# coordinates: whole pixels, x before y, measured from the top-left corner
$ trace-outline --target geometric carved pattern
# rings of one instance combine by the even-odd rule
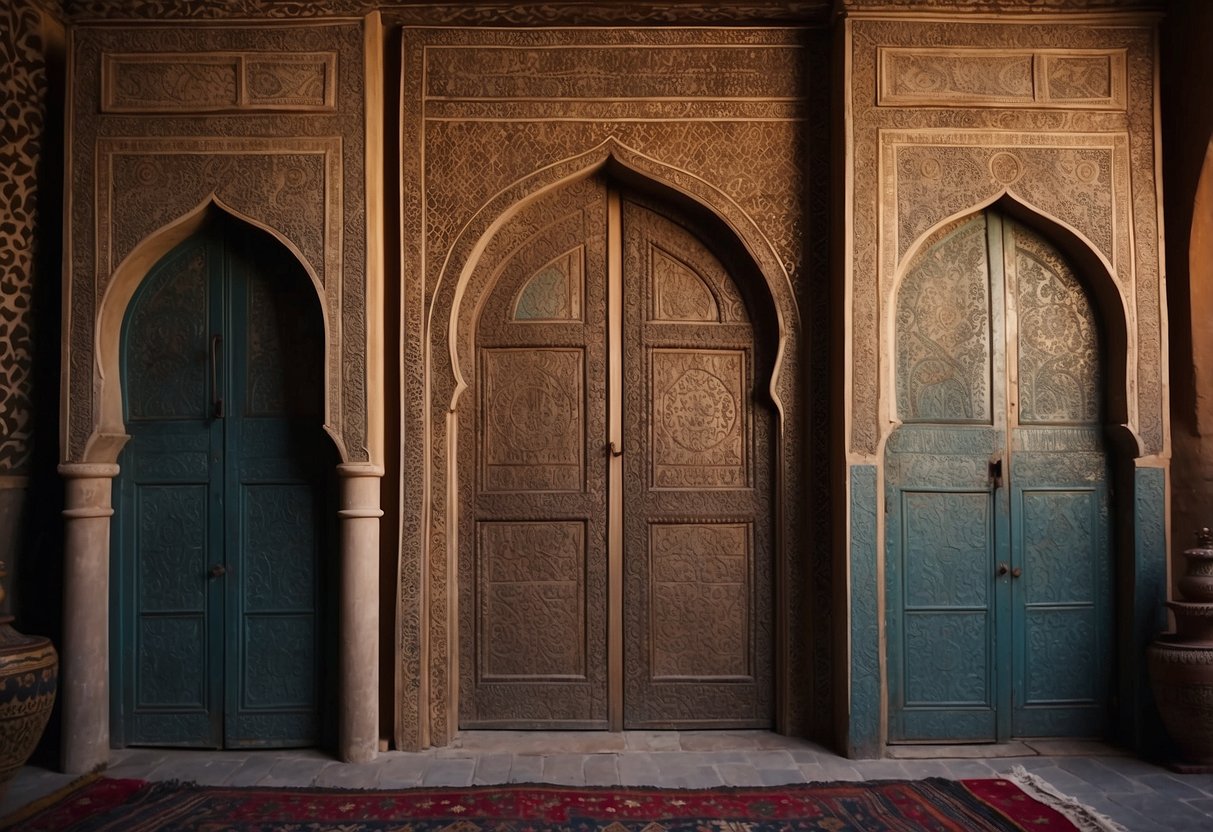
[[[485,680],[584,677],[586,672],[585,569],[585,524],[579,521],[558,522],[484,522],[479,525],[477,582],[480,599],[476,623],[480,647],[478,677]]]
[[[651,321],[672,322],[676,321],[707,322],[718,321],[720,317],[715,298],[705,282],[690,266],[652,244],[650,255],[652,305],[650,315]]]
[[[681,524],[655,523],[650,526],[650,554],[652,659],[651,670],[654,679],[752,677],[750,625],[751,571],[751,524]]]
[[[102,57],[101,76],[102,111],[116,113],[183,113],[281,111],[326,111],[334,108],[336,52],[275,56],[257,52],[204,52],[178,54],[154,53],[106,54]]]
[[[519,292],[514,307],[514,320],[519,322],[542,321],[580,321],[582,317],[584,247],[580,246],[561,255],[541,268],[523,286]]]
[[[902,284],[897,298],[896,345],[898,412],[903,421],[990,423],[990,306],[985,219],[980,215],[943,229],[931,246],[920,253]]]
[[[583,352],[579,349],[493,349],[483,351],[482,431],[484,455],[482,488],[486,491],[580,491],[583,480],[583,448],[586,437],[583,414]]]
[[[747,356],[743,351],[652,350],[652,483],[656,488],[742,488],[748,484],[746,450],[748,400],[745,396]]]
[[[1021,423],[1095,423],[1100,421],[1102,380],[1097,325],[1090,302],[1072,271],[1052,246],[1023,227],[1015,224],[1015,268],[1017,285],[1019,418]]]
[[[914,48],[880,47],[878,51],[879,77],[878,106],[901,107],[1015,107],[1124,110],[1126,103],[1126,66],[1124,50],[1066,50],[941,47]]]

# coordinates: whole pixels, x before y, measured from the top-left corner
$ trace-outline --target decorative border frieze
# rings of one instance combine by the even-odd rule
[[[882,47],[878,49],[878,107],[1028,107],[1042,109],[1092,109],[1125,110],[1127,99],[1126,55],[1124,49],[1017,49]]]
[[[152,53],[104,54],[101,67],[101,106],[104,113],[186,114],[253,112],[335,112],[337,53],[331,52],[282,54],[269,52]]]

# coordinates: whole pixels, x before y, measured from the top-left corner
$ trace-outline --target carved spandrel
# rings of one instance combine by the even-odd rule
[[[1018,367],[1019,419],[1024,424],[1069,423],[1097,423],[1101,417],[1102,366],[1096,320],[1089,299],[1072,271],[1057,251],[1037,235],[1021,226],[1014,226],[1016,299],[1018,320]]]
[[[582,302],[584,291],[584,271],[585,251],[583,246],[579,246],[547,263],[528,279],[519,292],[515,301],[513,319],[518,322],[580,321],[583,317]]]
[[[480,637],[478,678],[485,680],[559,678],[580,677],[586,674],[585,572],[586,568],[585,525],[580,522],[486,522],[479,524],[477,577],[481,590],[476,629]]]
[[[649,606],[652,659],[651,670],[654,679],[748,678],[752,676],[751,657],[751,525],[739,524],[655,524],[650,527],[650,602]]]
[[[897,298],[896,335],[896,377],[898,412],[904,421],[991,423],[990,379],[991,365],[990,302],[985,220],[980,216],[943,232],[941,239],[920,255],[901,285]]]
[[[579,349],[538,348],[534,349],[485,349],[482,360],[482,391],[483,491],[579,491],[584,481],[585,420],[584,415],[584,352]]]
[[[720,320],[720,313],[714,296],[705,281],[691,266],[655,245],[651,245],[649,254],[651,303],[650,320],[657,322],[716,322]]]
[[[747,448],[749,400],[746,373],[746,353],[739,351],[711,350],[653,350],[651,354],[652,484],[655,488],[690,488],[713,489],[743,488],[749,484]]]

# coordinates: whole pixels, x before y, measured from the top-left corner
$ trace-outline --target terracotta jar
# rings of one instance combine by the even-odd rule
[[[1166,729],[1186,762],[1197,767],[1213,767],[1213,533],[1207,527],[1198,534],[1199,547],[1185,551],[1188,572],[1177,581],[1184,600],[1167,602],[1176,619],[1176,632],[1160,635],[1148,649],[1148,667],[1156,702]]]
[[[7,782],[26,761],[35,748],[48,720],[55,700],[58,671],[58,656],[48,638],[22,635],[11,626],[13,616],[0,616],[0,786]],[[3,580],[7,573],[4,564],[0,561],[0,604],[5,599]]]

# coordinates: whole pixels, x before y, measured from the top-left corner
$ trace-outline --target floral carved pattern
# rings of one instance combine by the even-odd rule
[[[38,220],[36,173],[41,153],[45,100],[45,68],[42,59],[39,11],[33,3],[21,0],[5,4],[0,13],[0,64],[8,68],[0,78],[0,92],[5,102],[5,117],[0,123],[0,217],[4,218],[0,225],[0,475],[20,475],[28,472],[30,458],[33,339],[31,305],[36,258],[35,232]]]

